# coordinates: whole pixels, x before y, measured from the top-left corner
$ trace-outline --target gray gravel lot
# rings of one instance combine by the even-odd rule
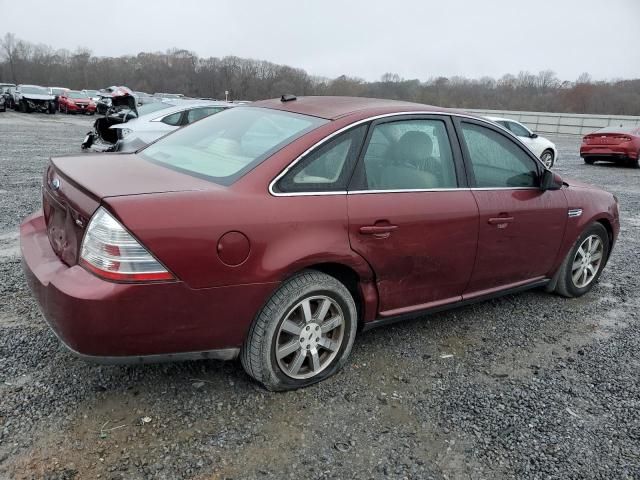
[[[356,342],[350,363],[341,373],[319,385],[291,393],[270,393],[252,384],[238,363],[205,361],[145,366],[93,366],[68,354],[44,324],[24,282],[20,264],[17,231],[20,220],[39,207],[41,178],[48,155],[76,152],[91,122],[90,118],[9,113],[0,114],[0,479],[126,479],[323,478],[494,479],[501,478],[640,479],[640,327],[637,296],[640,274],[640,170],[602,165],[585,166],[578,156],[578,138],[554,137],[561,151],[558,173],[606,188],[619,196],[622,212],[622,234],[599,284],[584,298],[569,300],[536,290],[361,334]]]

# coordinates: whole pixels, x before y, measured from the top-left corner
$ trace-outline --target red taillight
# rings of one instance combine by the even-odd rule
[[[628,142],[632,140],[632,138],[628,136],[624,136],[625,135],[621,136],[615,136],[614,138],[619,141],[622,142]]]
[[[175,277],[159,262],[111,215],[104,208],[100,207],[93,216],[87,228],[82,244],[80,259],[80,264],[93,273],[105,279],[120,281],[148,281],[171,280]]]

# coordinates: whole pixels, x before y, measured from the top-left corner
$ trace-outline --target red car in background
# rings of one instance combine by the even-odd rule
[[[638,167],[640,155],[640,127],[606,127],[583,137],[582,143],[580,149],[580,155],[586,164],[592,164],[598,161],[604,161],[620,163],[635,167]]]
[[[169,359],[240,358],[248,374],[271,390],[301,388],[336,373],[345,363],[359,330],[500,295],[543,286],[570,298],[588,293],[602,272],[620,229],[616,197],[600,189],[564,179],[550,171],[516,136],[490,121],[460,112],[411,103],[362,98],[285,96],[229,109],[175,131],[136,153],[83,155],[52,158],[43,179],[42,209],[23,221],[20,236],[26,278],[50,326],[69,349],[86,358],[104,362],[137,362]]]
[[[93,115],[96,111],[96,105],[89,96],[85,92],[72,90],[67,90],[60,94],[58,98],[59,111],[69,114],[72,113],[80,113]]]

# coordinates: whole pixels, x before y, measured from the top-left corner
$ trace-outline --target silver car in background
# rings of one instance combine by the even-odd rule
[[[125,152],[131,152],[136,151],[159,138],[181,127],[229,108],[237,106],[231,102],[175,99],[146,105],[140,108],[140,116],[125,123],[113,125],[109,128],[117,131],[117,141],[112,151]],[[149,113],[142,114],[145,108],[154,110]]]

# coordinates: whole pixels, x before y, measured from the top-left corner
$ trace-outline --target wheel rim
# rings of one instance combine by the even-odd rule
[[[553,154],[549,152],[545,152],[541,157],[541,159],[546,168],[550,168],[553,164]]]
[[[343,341],[345,328],[345,322],[342,310],[337,302],[328,296],[311,296],[301,301],[292,308],[285,317],[279,328],[275,345],[275,355],[278,365],[284,374],[295,379],[307,379],[317,375],[328,367],[337,356]]]
[[[582,242],[575,255],[573,261],[571,274],[574,285],[578,288],[583,288],[587,286],[592,282],[596,275],[602,262],[604,251],[604,245],[600,237],[596,235],[591,235]]]

